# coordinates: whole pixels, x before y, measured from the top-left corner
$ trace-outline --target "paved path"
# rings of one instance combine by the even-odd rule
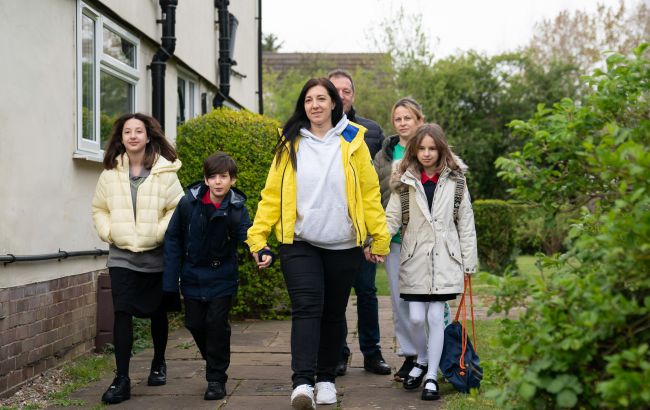
[[[290,346],[290,321],[246,321],[232,323],[232,353],[226,399],[219,401],[203,401],[206,384],[204,377],[204,364],[189,332],[184,328],[171,333],[167,351],[168,383],[164,386],[152,387],[145,385],[153,350],[148,349],[134,356],[131,362],[132,395],[130,400],[110,407],[116,409],[212,409],[263,410],[290,409],[289,399],[291,392]],[[336,381],[339,402],[335,405],[320,405],[317,409],[383,409],[398,410],[437,409],[445,407],[442,402],[425,402],[420,399],[420,388],[415,392],[407,392],[389,376],[374,375],[365,371],[356,333],[356,313],[355,298],[351,297],[348,309],[348,326],[351,332],[348,339],[352,354],[347,374]],[[385,360],[395,368],[401,365],[402,359],[397,356],[392,321],[392,313],[389,297],[380,297],[380,326],[382,334],[381,344]],[[111,375],[74,393],[70,399],[86,402],[84,406],[74,408],[97,408],[102,394],[112,380]],[[441,387],[443,393],[452,388],[444,383]],[[477,316],[484,317],[484,309],[479,309]]]

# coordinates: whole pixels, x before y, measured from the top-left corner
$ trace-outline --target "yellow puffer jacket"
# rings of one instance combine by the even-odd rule
[[[164,235],[173,212],[183,194],[183,190],[176,174],[182,164],[178,159],[172,163],[162,156],[157,157],[149,176],[138,188],[136,211],[136,218],[134,215],[130,188],[128,156],[124,154],[118,160],[116,168],[109,170],[104,170],[100,176],[92,203],[92,211],[95,227],[101,240],[120,248],[135,252],[151,250],[162,245]]]
[[[360,247],[369,234],[373,239],[371,248],[372,254],[385,255],[389,253],[390,238],[387,231],[386,220],[380,197],[378,178],[373,166],[369,151],[364,141],[365,128],[351,121],[340,136],[341,148],[345,176],[348,210],[357,234],[357,243]],[[295,223],[297,214],[296,199],[296,174],[286,151],[280,159],[278,167],[275,158],[270,168],[257,210],[253,225],[248,231],[247,243],[253,253],[267,246],[267,239],[273,227],[275,227],[275,236],[283,244],[293,244]],[[300,136],[294,142],[297,148]]]

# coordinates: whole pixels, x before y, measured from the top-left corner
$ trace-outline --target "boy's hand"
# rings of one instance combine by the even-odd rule
[[[259,255],[258,252],[253,252],[252,255],[253,259],[257,262],[258,269],[263,269],[269,266],[270,266],[273,261],[273,257],[271,255],[267,254]],[[264,250],[266,250],[270,251],[270,247],[265,247]]]

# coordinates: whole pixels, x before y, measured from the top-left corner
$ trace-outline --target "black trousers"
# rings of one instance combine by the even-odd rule
[[[191,333],[199,350],[206,363],[206,381],[211,382],[220,382],[226,384],[228,377],[226,373],[230,363],[230,348],[231,328],[227,318],[232,305],[233,296],[227,296],[206,301],[191,299],[185,299],[185,325]]]
[[[315,385],[316,380],[334,382],[336,375],[336,367],[346,335],[346,320],[345,313],[352,285],[355,280],[363,255],[360,247],[342,250],[329,250],[316,247],[305,242],[298,241],[293,244],[284,244],[280,246],[280,256],[281,266],[292,305],[291,353],[292,353],[293,387],[303,384]]]

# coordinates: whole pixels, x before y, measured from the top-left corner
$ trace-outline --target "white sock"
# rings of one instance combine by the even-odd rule
[[[422,373],[423,370],[418,367],[415,367],[415,365],[409,373],[409,376],[412,377],[419,377]],[[422,366],[426,366],[426,364],[421,364]]]
[[[437,388],[435,384],[430,382],[425,384],[425,389],[435,391],[437,391]]]

